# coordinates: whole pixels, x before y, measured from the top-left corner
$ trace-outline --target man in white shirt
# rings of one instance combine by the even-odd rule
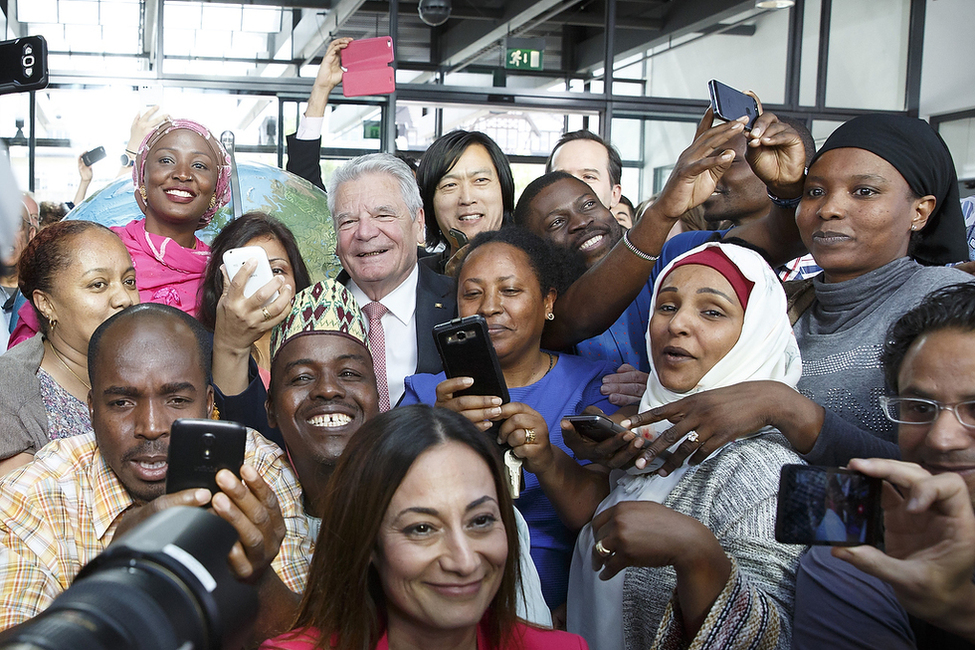
[[[379,386],[381,411],[396,404],[404,392],[404,377],[418,372],[435,373],[442,369],[432,334],[433,326],[456,316],[456,290],[454,281],[418,264],[416,243],[424,231],[424,214],[420,194],[411,170],[405,163],[389,154],[370,154],[350,160],[334,172],[328,186],[329,207],[337,237],[336,252],[345,269],[339,278],[350,290],[369,320],[369,336]],[[389,402],[384,401],[384,382]],[[372,303],[379,303],[381,307],[371,308]]]

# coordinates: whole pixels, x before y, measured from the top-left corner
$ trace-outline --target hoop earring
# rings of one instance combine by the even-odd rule
[[[553,312],[549,312],[546,316],[546,320],[551,321],[555,320],[555,316]]]
[[[139,191],[144,202],[145,201],[147,200],[147,190],[145,185],[141,185],[143,186],[140,186]]]
[[[58,323],[58,321],[57,320],[52,318],[53,319],[49,319],[49,329],[53,331],[56,327]]]

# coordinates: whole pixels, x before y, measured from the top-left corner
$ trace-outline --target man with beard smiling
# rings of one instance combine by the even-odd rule
[[[80,569],[108,546],[117,535],[159,511],[178,505],[207,506],[234,526],[240,537],[227,559],[237,578],[259,588],[260,608],[252,637],[257,642],[289,623],[306,578],[310,554],[306,523],[300,508],[300,489],[279,448],[249,430],[241,479],[222,469],[216,476],[221,491],[213,495],[206,489],[191,489],[165,495],[170,424],[178,418],[209,418],[213,409],[213,391],[209,384],[210,351],[207,332],[197,321],[174,307],[147,303],[128,308],[105,321],[92,335],[89,347],[90,391],[88,401],[95,435],[80,435],[52,442],[39,451],[32,462],[0,479],[0,630],[37,615],[71,582]]]

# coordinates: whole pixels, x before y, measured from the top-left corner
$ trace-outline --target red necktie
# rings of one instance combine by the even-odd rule
[[[380,413],[390,410],[390,402],[386,371],[385,338],[381,318],[389,311],[381,302],[371,302],[363,307],[363,312],[367,316],[369,324],[369,341],[373,358],[373,362],[379,396]]]

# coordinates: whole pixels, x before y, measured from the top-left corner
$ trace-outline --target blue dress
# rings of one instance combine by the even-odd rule
[[[603,377],[616,371],[614,363],[603,361],[592,361],[571,355],[552,353],[557,355],[558,361],[551,371],[532,385],[509,389],[510,400],[523,403],[535,409],[545,420],[549,430],[550,442],[575,458],[562,439],[560,422],[563,417],[580,413],[586,406],[595,405],[609,415],[618,409],[600,391]],[[535,475],[524,471],[525,487],[515,504],[528,523],[531,536],[531,555],[539,574],[545,599],[551,609],[566,602],[569,571],[576,534],[563,525],[549,500],[543,492]],[[444,373],[434,374],[417,374],[405,379],[405,393],[399,405],[422,403],[432,405],[436,402],[436,386],[446,378]]]

